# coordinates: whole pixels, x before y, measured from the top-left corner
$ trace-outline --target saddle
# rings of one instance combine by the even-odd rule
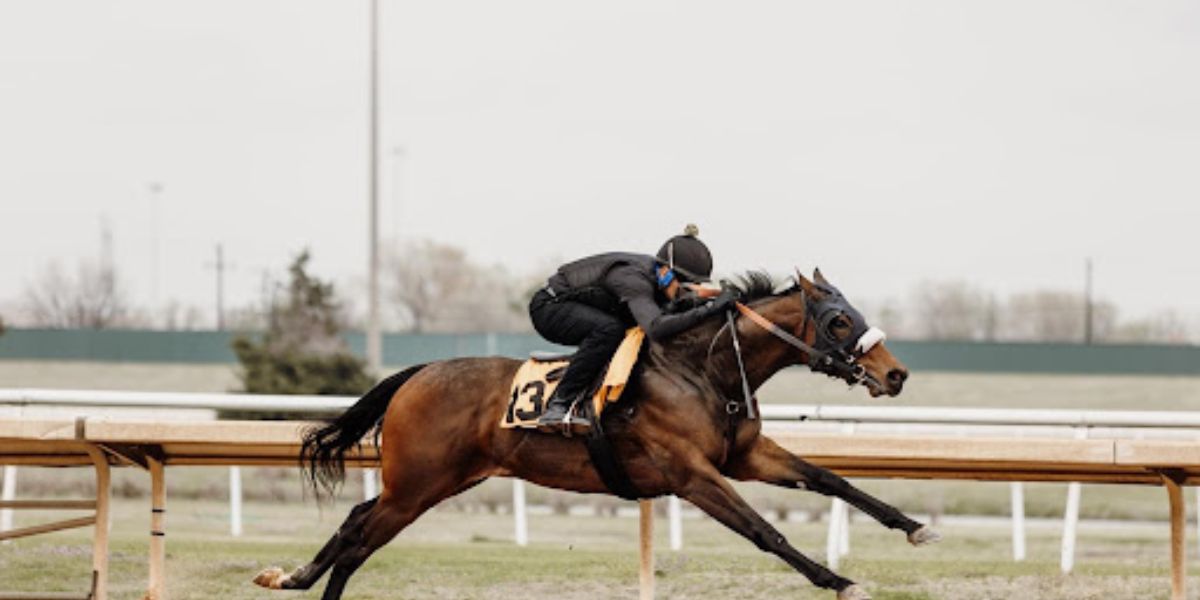
[[[549,399],[560,381],[571,359],[571,355],[535,353],[517,370],[510,387],[509,403],[500,424],[501,428],[520,428],[537,429],[536,421],[545,409],[545,401]],[[627,330],[624,339],[610,360],[603,377],[592,396],[592,419],[598,421],[607,405],[618,400],[622,394],[636,364],[645,338],[645,333],[639,326]]]

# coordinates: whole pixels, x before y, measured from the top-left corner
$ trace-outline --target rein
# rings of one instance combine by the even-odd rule
[[[777,338],[795,348],[808,357],[807,364],[811,370],[846,380],[851,386],[864,383],[870,386],[881,386],[856,359],[886,337],[880,330],[870,328],[862,333],[855,344],[855,355],[835,346],[835,351],[822,350],[810,345],[741,302],[735,302],[738,312]],[[736,332],[736,325],[732,310],[727,313],[729,326],[734,340],[734,349],[741,369],[742,387],[748,406],[750,405],[750,394]],[[806,310],[805,319],[801,331],[807,328],[811,310]]]

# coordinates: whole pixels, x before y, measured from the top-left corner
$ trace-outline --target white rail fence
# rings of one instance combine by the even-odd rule
[[[1108,411],[1040,409],[974,409],[931,407],[893,407],[825,405],[763,405],[761,410],[765,432],[793,430],[875,433],[925,434],[958,437],[1004,434],[1097,438],[1163,438],[1200,440],[1200,412]],[[59,415],[89,415],[105,409],[180,410],[227,410],[247,412],[335,413],[344,410],[358,400],[352,397],[174,393],[74,390],[0,389],[0,413],[12,416],[41,416],[49,412]],[[836,499],[831,502],[826,549],[827,563],[834,569],[850,549],[848,506]],[[1061,569],[1065,574],[1073,569],[1082,486],[1072,482],[1068,487],[1063,523]],[[1023,483],[1011,483],[1012,552],[1015,562],[1026,559]],[[522,547],[529,542],[525,483],[513,480],[514,541]],[[237,537],[243,533],[241,469],[230,467],[230,534]],[[670,548],[677,551],[683,549],[682,505],[676,497],[667,499]],[[15,499],[17,471],[12,465],[4,467],[0,499]],[[362,470],[364,496],[369,499],[377,495],[377,472],[371,468]],[[12,510],[0,510],[0,531],[12,529]]]

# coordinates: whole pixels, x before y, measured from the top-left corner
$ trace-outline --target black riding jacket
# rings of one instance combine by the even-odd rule
[[[669,301],[658,289],[656,270],[658,263],[653,256],[632,253],[613,252],[588,257],[563,265],[548,281],[548,286],[556,297],[586,304],[618,317],[629,326],[639,325],[651,339],[660,342],[692,327],[712,313],[708,306],[703,306],[675,314],[665,313],[663,307]]]

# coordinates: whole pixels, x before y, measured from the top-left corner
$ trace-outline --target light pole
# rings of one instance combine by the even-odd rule
[[[369,299],[366,347],[368,366],[376,376],[382,371],[382,344],[379,317],[379,286],[378,209],[379,97],[379,0],[370,0],[370,24],[369,125],[369,271],[368,277]]]

